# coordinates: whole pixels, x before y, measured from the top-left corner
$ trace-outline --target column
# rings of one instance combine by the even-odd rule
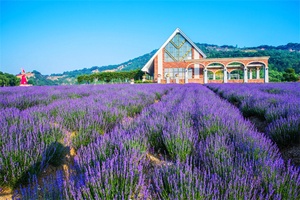
[[[232,79],[231,78],[231,72],[228,71],[228,80]]]
[[[166,83],[170,83],[170,77],[168,75],[166,78]]]
[[[158,72],[156,73],[163,75],[164,74],[163,71],[163,54],[161,50],[158,54],[157,60],[158,58],[158,64],[157,62],[158,66],[158,70],[157,68]]]
[[[161,76],[162,75],[158,74],[157,83],[159,83],[160,85],[161,81]]]
[[[269,82],[268,69],[268,68],[266,65],[264,68],[264,82],[267,83]]]
[[[186,69],[185,72],[185,83],[188,83],[188,69]]]
[[[256,79],[260,79],[260,68],[258,66],[256,69]]]
[[[248,82],[248,78],[247,67],[244,67],[244,83],[247,83]]]
[[[199,68],[199,64],[194,64],[194,77],[195,79],[199,79],[199,73],[200,75]]]
[[[204,84],[207,84],[208,82],[207,69],[208,68],[204,68]]]
[[[227,69],[228,68],[224,67],[223,75],[223,79],[224,83],[227,83]]]
[[[179,84],[179,77],[177,73],[175,76],[176,78],[175,79],[177,84]]]
[[[213,80],[216,80],[216,72],[213,72]]]
[[[249,72],[249,79],[252,79],[252,69],[250,67]]]

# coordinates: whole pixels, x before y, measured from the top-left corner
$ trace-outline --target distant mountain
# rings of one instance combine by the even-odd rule
[[[237,46],[225,45],[220,46],[211,44],[201,43],[195,43],[207,56],[209,58],[234,57],[240,57],[263,56],[270,56],[269,65],[270,70],[273,70],[281,72],[288,68],[292,68],[295,69],[296,73],[300,73],[300,43],[289,43],[286,45],[275,46],[261,45],[257,47],[250,47],[238,48]],[[63,72],[62,74],[52,74],[49,76],[41,75],[39,72],[35,71],[35,77],[31,79],[34,84],[36,83],[39,85],[53,85],[72,84],[76,84],[76,77],[80,75],[86,74],[90,74],[98,72],[111,71],[128,71],[137,69],[141,69],[156,52],[158,50],[154,50],[151,52],[143,55],[120,64],[104,66],[94,66],[90,68],[87,68],[70,71]]]
[[[137,69],[146,64],[147,61],[154,55],[157,50],[154,50],[151,52],[138,57],[125,62],[120,64],[104,66],[98,67],[100,66],[94,66],[90,68],[79,69],[79,70],[68,71],[61,74],[52,74],[49,76],[61,76],[76,77],[79,75],[97,73],[95,72],[114,71],[128,71]]]
[[[28,83],[31,84],[39,86],[46,85],[58,85],[58,83],[50,79],[49,80],[47,75],[43,75],[39,72],[35,70],[33,70],[30,74],[30,75],[29,77],[27,72],[26,74],[28,81]]]
[[[296,51],[298,51],[299,53],[300,49],[300,43],[289,43],[286,45],[281,45],[276,47],[274,46],[262,45],[257,47],[258,49],[273,50],[275,49],[280,50]]]

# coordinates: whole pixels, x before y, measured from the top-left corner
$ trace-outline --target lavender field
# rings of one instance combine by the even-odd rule
[[[184,199],[300,199],[300,167],[282,158],[281,147],[300,144],[300,84],[209,84],[208,87],[197,84],[180,85],[176,84],[155,84],[137,85],[98,85],[0,88],[0,153],[0,189],[11,188],[13,192],[12,199]],[[259,128],[248,120],[248,116],[261,119],[266,125],[265,129]]]
[[[294,146],[298,148],[298,152],[295,156],[294,163],[300,167],[300,92],[300,83],[288,83],[284,84],[280,83],[274,83],[272,84],[245,84],[241,85],[237,84],[229,85],[223,84],[212,84],[208,86],[210,88],[222,97],[226,99],[233,104],[237,105],[237,106],[244,116],[250,118],[256,118],[260,123],[258,129],[265,134],[282,149],[286,149]]]

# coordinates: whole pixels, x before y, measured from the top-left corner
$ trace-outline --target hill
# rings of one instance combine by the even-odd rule
[[[224,45],[220,46],[211,44],[199,43],[194,43],[210,58],[233,57],[269,56],[270,56],[269,65],[270,73],[270,77],[271,81],[280,81],[283,75],[284,71],[288,68],[293,68],[298,75],[300,72],[300,43],[289,43],[286,45],[275,46],[261,45],[257,47],[249,47],[239,48],[235,46],[228,45]],[[111,65],[105,66],[94,66],[90,68],[85,68],[71,71],[67,71],[61,74],[52,74],[49,76],[41,75],[38,71],[35,77],[31,79],[35,85],[35,81],[41,85],[51,85],[74,84],[76,83],[76,79],[79,75],[90,74],[97,72],[116,71],[128,71],[132,70],[141,69],[146,63],[155,53],[158,50],[154,50],[151,52],[143,55],[120,64]]]
[[[75,78],[79,75],[87,74],[91,74],[96,72],[115,71],[129,71],[138,69],[142,66],[154,55],[157,50],[153,50],[152,52],[148,53],[133,59],[127,61],[123,63],[119,64],[104,66],[94,66],[90,68],[78,69],[80,70],[67,71],[61,74],[52,74],[49,76],[62,76],[75,77]]]

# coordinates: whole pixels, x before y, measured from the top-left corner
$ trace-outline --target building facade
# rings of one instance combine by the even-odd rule
[[[210,83],[228,83],[232,82],[241,83],[247,82],[258,83],[268,82],[268,61],[269,57],[254,57],[232,58],[208,58],[178,27],[164,44],[160,48],[145,65],[141,70],[154,77],[154,82],[161,83],[203,83],[201,84]]]

